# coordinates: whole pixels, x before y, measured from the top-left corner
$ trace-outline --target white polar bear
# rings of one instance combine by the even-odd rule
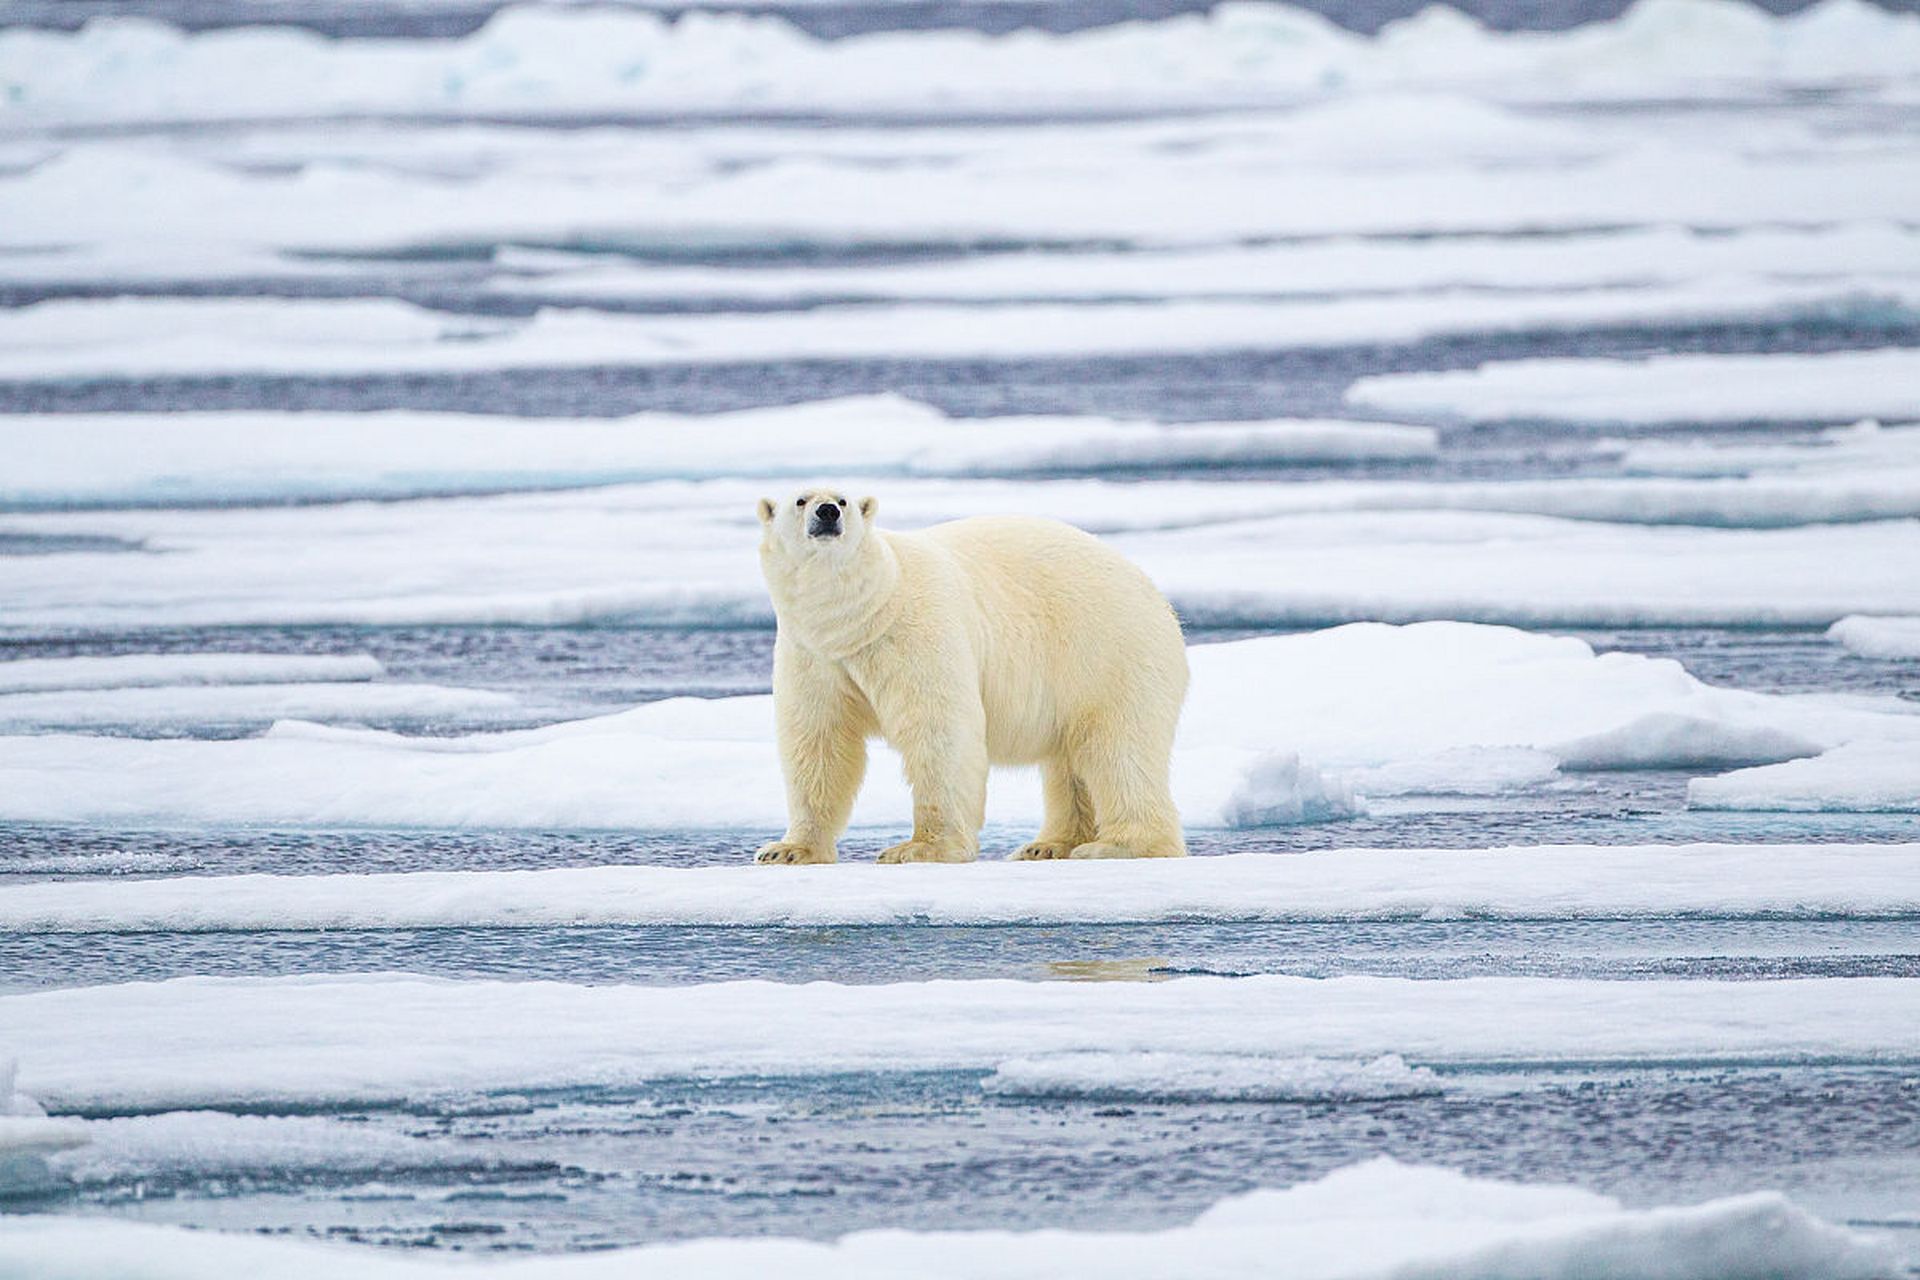
[[[758,850],[761,863],[832,863],[866,768],[866,740],[878,733],[902,755],[914,802],[913,836],[881,853],[880,862],[962,862],[976,858],[990,764],[1040,764],[1046,815],[1041,833],[1012,856],[1021,859],[1183,856],[1186,850],[1169,788],[1170,753],[1189,677],[1181,631],[1171,607],[1139,569],[1086,533],[1050,519],[977,516],[903,534],[874,528],[875,499],[850,504],[835,490],[815,488],[781,504],[761,499],[761,560],[778,620],[773,685],[790,820],[785,837]]]

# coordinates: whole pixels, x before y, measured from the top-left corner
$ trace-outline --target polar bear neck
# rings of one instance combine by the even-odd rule
[[[779,626],[803,646],[833,660],[842,660],[864,648],[890,629],[896,609],[901,567],[886,534],[871,530],[851,556],[809,558],[779,566],[767,565],[767,579]]]

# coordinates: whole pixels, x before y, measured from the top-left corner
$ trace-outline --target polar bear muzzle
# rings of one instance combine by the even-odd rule
[[[840,506],[833,501],[823,501],[814,508],[808,524],[808,536],[815,538],[825,538],[838,537],[843,531]]]

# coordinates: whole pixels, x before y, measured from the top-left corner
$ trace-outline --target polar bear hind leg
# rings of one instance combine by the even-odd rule
[[[1042,830],[1036,838],[1011,854],[1012,860],[1050,860],[1071,858],[1074,848],[1095,839],[1096,829],[1092,799],[1086,784],[1073,770],[1067,758],[1063,756],[1043,762],[1041,767],[1044,801],[1044,818]]]
[[[1091,800],[1094,820],[1094,836],[1074,846],[1069,856],[1075,859],[1178,857],[1186,855],[1179,818],[1168,787],[1172,741],[1171,724],[1158,732],[1154,727],[1134,725],[1131,732],[1090,734],[1075,760],[1077,776],[1083,780]]]

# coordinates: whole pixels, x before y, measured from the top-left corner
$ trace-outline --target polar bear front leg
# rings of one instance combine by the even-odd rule
[[[922,688],[917,706],[894,721],[887,740],[901,753],[914,801],[914,829],[911,839],[884,850],[877,859],[882,863],[931,862],[968,863],[978,857],[978,833],[983,822],[988,768],[984,710],[976,699],[961,707],[946,701],[928,701]]]
[[[799,648],[776,641],[774,681],[777,739],[786,786],[789,823],[783,838],[760,847],[754,860],[762,864],[832,863],[837,860],[837,839],[845,828],[865,772],[867,760],[866,736],[871,725],[871,714],[840,674]]]

